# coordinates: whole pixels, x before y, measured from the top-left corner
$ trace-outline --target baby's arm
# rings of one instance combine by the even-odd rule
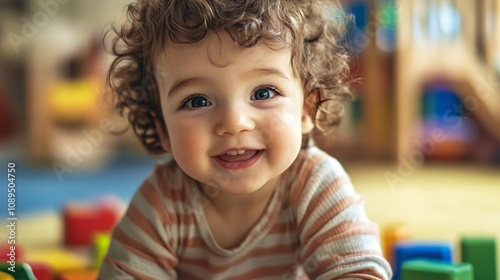
[[[312,163],[313,167],[309,178],[297,198],[297,212],[298,226],[302,248],[300,259],[305,272],[313,279],[390,279],[391,270],[386,260],[382,258],[378,237],[378,226],[367,219],[365,212],[363,199],[355,193],[347,175],[339,163],[332,157],[317,163]]]
[[[98,279],[107,280],[120,279],[178,279],[174,268],[179,263],[175,255],[175,250],[171,244],[174,237],[171,225],[173,224],[164,208],[160,192],[155,184],[155,180],[147,180],[139,189],[134,196],[125,215],[122,220],[113,232],[112,239],[109,250],[100,270]]]

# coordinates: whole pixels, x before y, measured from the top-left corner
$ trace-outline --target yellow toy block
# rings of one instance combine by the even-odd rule
[[[15,280],[15,278],[11,275],[4,272],[1,272],[0,270],[0,280]]]
[[[410,230],[406,224],[402,223],[398,223],[387,226],[383,232],[383,247],[384,257],[393,265],[393,248],[395,243],[402,241],[411,239],[411,234]]]
[[[26,262],[40,262],[48,264],[53,270],[55,274],[70,271],[79,271],[86,270],[90,267],[89,264],[89,259],[83,254],[79,254],[75,252],[58,248],[51,248],[49,249],[43,249],[31,250],[26,252]]]

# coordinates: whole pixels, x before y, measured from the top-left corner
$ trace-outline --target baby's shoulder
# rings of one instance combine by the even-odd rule
[[[137,190],[131,201],[126,215],[138,224],[148,220],[155,228],[168,231],[167,235],[174,239],[178,237],[180,228],[185,226],[194,224],[190,209],[185,206],[189,204],[189,196],[187,191],[183,189],[185,180],[182,179],[182,175],[178,171],[178,167],[176,163],[172,161],[166,162],[159,162]]]
[[[171,205],[176,202],[181,203],[188,199],[188,189],[190,182],[188,177],[180,168],[174,160],[168,160],[166,161],[158,162],[150,175],[142,184],[138,191],[144,195],[149,197],[156,196]]]
[[[313,146],[308,148],[301,151],[292,167],[293,171],[292,174],[309,177],[314,176],[325,174],[333,176],[345,176],[346,172],[340,162],[335,158],[324,151],[315,146]]]
[[[148,180],[156,184],[160,187],[164,187],[170,190],[174,191],[183,189],[183,185],[186,184],[187,176],[178,165],[176,161],[172,159],[169,159],[164,161],[158,162]]]
[[[298,156],[289,173],[289,194],[290,203],[293,205],[301,204],[303,200],[324,192],[327,192],[331,189],[333,185],[342,184],[349,182],[349,178],[346,172],[338,160],[325,152],[316,147],[311,147],[301,151]]]

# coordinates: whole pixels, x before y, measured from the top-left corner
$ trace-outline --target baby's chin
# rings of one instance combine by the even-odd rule
[[[241,196],[248,195],[252,194],[266,188],[274,188],[278,182],[279,175],[278,177],[269,180],[262,178],[255,178],[252,180],[246,178],[242,180],[235,179],[229,180],[224,179],[222,180],[212,180],[209,182],[204,183],[199,181],[203,191],[206,195],[210,197],[214,197],[220,194],[229,195]]]

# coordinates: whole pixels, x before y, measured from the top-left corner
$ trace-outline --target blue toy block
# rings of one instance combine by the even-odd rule
[[[444,263],[452,263],[452,244],[445,242],[420,242],[412,241],[410,242],[402,242],[395,244],[394,248],[394,253],[393,255],[395,260],[393,269],[394,271],[394,275],[393,280],[401,280],[401,269],[404,262],[409,260],[422,259],[433,260],[440,261]]]

